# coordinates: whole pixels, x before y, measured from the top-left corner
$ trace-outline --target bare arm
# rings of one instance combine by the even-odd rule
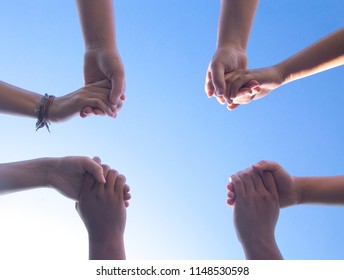
[[[318,41],[280,63],[278,66],[280,68],[285,80],[285,83],[289,82],[333,68],[344,64],[344,28],[341,28]]]
[[[37,93],[33,92],[13,86],[3,82],[0,82],[0,112],[5,113],[18,115],[32,117],[36,117],[35,109],[43,96]]]
[[[221,0],[221,5],[219,21],[218,32],[217,48],[225,48],[233,46],[246,51],[248,40],[256,10],[258,4],[258,0]]]
[[[344,205],[344,176],[334,176],[330,177],[293,177],[295,183],[295,187],[299,190],[299,203],[304,204],[315,203],[319,204],[338,205]]]
[[[47,158],[43,159],[37,159],[19,162],[9,163],[0,164],[0,195],[39,187],[48,187],[48,182],[47,178],[48,176],[49,170],[52,166],[52,160]]]
[[[76,0],[80,21],[85,43],[84,68],[84,79],[86,85],[97,82],[104,79],[111,81],[111,90],[108,97],[111,103],[115,105],[119,108],[119,101],[125,99],[125,79],[124,68],[117,48],[113,4],[112,0]],[[94,110],[88,107],[79,113],[83,116],[90,114]]]
[[[115,26],[114,21],[113,4],[112,0],[76,0],[80,20],[84,38],[85,44],[86,49],[109,48],[116,49]]]

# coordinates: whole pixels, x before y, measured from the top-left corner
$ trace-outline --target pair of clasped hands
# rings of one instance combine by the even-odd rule
[[[283,83],[283,78],[277,67],[272,67],[264,69],[251,70],[247,70],[247,63],[248,61],[246,51],[235,48],[230,49],[217,49],[211,61],[207,71],[205,85],[205,90],[209,98],[214,97],[217,99],[220,104],[226,104],[228,109],[232,110],[236,108],[240,105],[247,104],[254,100],[261,98],[267,95],[269,92],[278,87]]]

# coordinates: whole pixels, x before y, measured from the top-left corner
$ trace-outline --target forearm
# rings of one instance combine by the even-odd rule
[[[18,191],[21,191],[37,187],[48,187],[47,177],[49,169],[51,168],[52,162],[49,158],[40,158],[42,159],[37,159],[25,161],[9,163],[0,164],[0,195],[1,195]]]
[[[0,82],[0,112],[5,113],[18,115],[32,117],[36,117],[35,109],[36,109],[42,97],[42,95],[23,89],[19,88],[3,82]]]
[[[331,177],[294,177],[295,186],[299,190],[300,198],[299,197],[300,204],[305,204],[316,203],[325,204],[340,205],[344,205],[344,176],[333,176]]]
[[[258,0],[221,0],[221,4],[219,21],[218,32],[217,48],[226,48],[230,46],[234,46],[241,49],[246,50],[249,36],[254,18],[256,10],[258,4]]]
[[[89,239],[89,259],[92,260],[124,260],[126,259],[125,252],[123,236],[118,238],[113,238],[112,240],[108,241],[95,241],[90,238]]]
[[[344,28],[342,28],[321,39],[308,47],[299,52],[277,65],[283,74],[285,82],[284,83],[290,82],[307,76],[339,66],[344,64]]]
[[[85,44],[86,49],[105,48],[109,48],[113,49],[116,48],[115,28],[114,19],[113,4],[112,0],[76,0],[80,20],[84,38]]]

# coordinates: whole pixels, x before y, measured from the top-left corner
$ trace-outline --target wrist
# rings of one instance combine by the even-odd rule
[[[246,54],[246,47],[243,47],[240,43],[232,42],[225,42],[227,43],[221,42],[220,44],[220,41],[217,45],[216,50],[219,51],[219,50],[230,51],[237,50],[235,51],[241,52]]]
[[[126,259],[124,245],[124,241],[123,234],[121,235],[113,236],[109,238],[93,238],[93,237],[89,235],[89,258],[95,260],[110,259],[115,260],[122,260]]]
[[[275,65],[276,68],[280,74],[280,75],[282,82],[281,84],[286,84],[292,81],[293,80],[292,75],[290,72],[289,68],[288,68],[286,60]]]
[[[48,113],[48,118],[50,122],[57,122],[67,119],[62,116],[62,111],[67,109],[68,107],[68,103],[73,103],[70,101],[72,101],[70,96],[69,94],[67,95],[59,97],[56,97],[53,103],[52,104],[50,109]]]
[[[44,183],[45,181],[45,186],[52,188],[56,188],[53,185],[53,177],[55,172],[54,171],[56,167],[57,161],[57,159],[51,158],[46,158],[42,159],[42,169],[44,169],[45,176]]]
[[[300,177],[294,177],[296,176],[292,177],[294,183],[296,194],[297,199],[296,204],[303,204],[304,202],[304,191],[305,185],[304,178]]]
[[[257,236],[256,238],[242,242],[243,248],[245,253],[246,259],[253,260],[272,260],[283,259],[283,258],[278,247],[274,236],[267,237],[265,236]]]
[[[90,52],[105,52],[103,51],[110,52],[108,51],[113,52],[119,53],[118,50],[118,49],[115,43],[112,43],[108,44],[92,44],[86,45],[85,49],[85,53]]]

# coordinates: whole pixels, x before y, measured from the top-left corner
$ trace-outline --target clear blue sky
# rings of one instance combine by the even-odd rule
[[[215,49],[219,2],[214,0],[142,1],[115,1],[116,22],[118,46],[126,69],[127,101],[117,119],[94,117],[83,119],[76,118],[66,123],[51,125],[51,135],[43,130],[35,132],[35,120],[1,115],[1,163],[47,156],[60,157],[70,155],[100,156],[103,161],[125,175],[133,196],[128,212],[126,234],[127,259],[243,259],[244,255],[235,233],[232,217],[232,209],[226,205],[226,185],[230,175],[262,159],[277,161],[293,175],[304,176],[338,175],[344,173],[343,92],[343,68],[338,68],[284,86],[266,98],[229,112],[204,93],[204,80],[207,67]],[[82,86],[83,43],[75,5],[71,0],[48,1],[38,0],[29,1],[13,0],[0,3],[0,66],[1,80],[36,92],[63,95]],[[74,208],[74,203],[51,190],[40,189],[0,197],[0,219],[2,223],[0,237],[0,259],[16,258],[19,253],[22,258],[87,259],[87,233]],[[260,1],[248,47],[249,67],[258,68],[276,63],[343,25],[344,6],[341,0],[321,1],[282,1]],[[298,206],[281,211],[276,232],[277,240],[285,259],[344,259],[343,224],[344,207]]]

